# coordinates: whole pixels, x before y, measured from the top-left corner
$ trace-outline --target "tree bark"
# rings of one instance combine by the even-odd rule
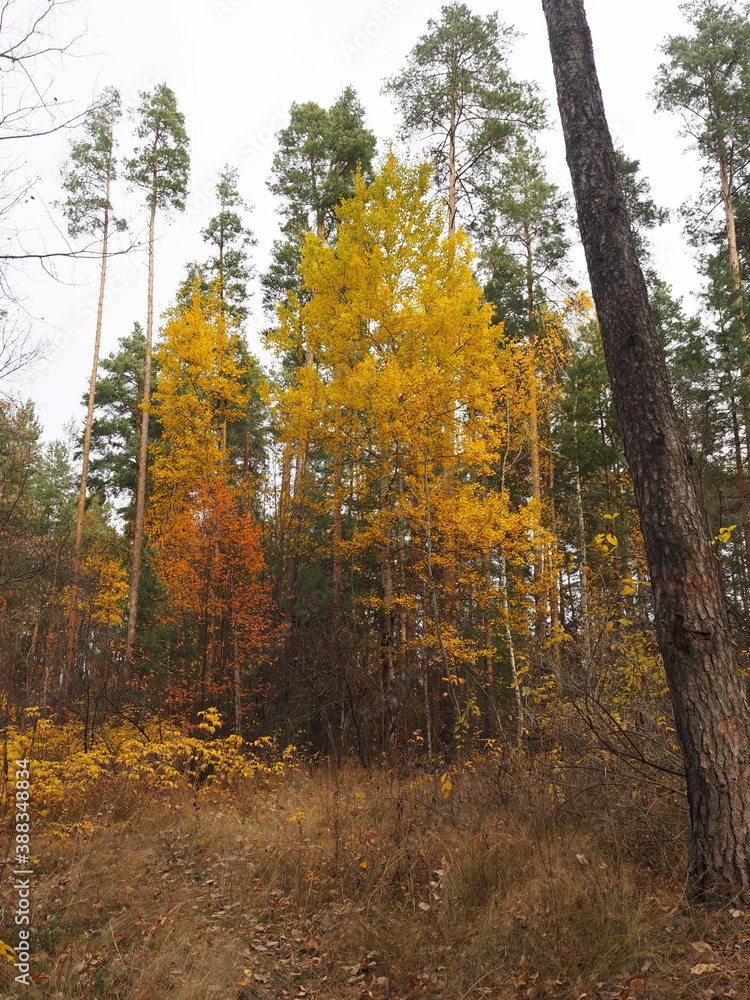
[[[736,231],[736,219],[732,189],[732,178],[728,163],[728,157],[722,140],[720,144],[718,163],[723,207],[724,205],[729,263],[732,274],[736,305],[743,336],[747,336],[742,293],[741,270]]]
[[[737,238],[735,209],[732,189],[735,174],[730,167],[730,160],[724,141],[720,140],[718,151],[718,163],[723,207],[724,205],[728,256],[732,279],[735,306],[741,341],[743,348],[740,358],[740,368],[745,383],[750,385],[750,374],[746,357],[745,345],[747,344],[747,320],[745,312],[740,261]],[[744,423],[746,454],[746,463],[750,468],[750,426],[746,411]],[[750,548],[746,543],[746,558],[750,562]]]
[[[588,571],[586,545],[586,532],[583,507],[579,465],[577,463],[575,468],[576,476],[576,503],[578,519],[580,555],[580,603],[581,619],[580,634],[582,642],[583,660],[583,675],[588,688],[593,681],[593,662],[591,652],[590,630],[588,600]]]
[[[506,553],[502,552],[500,558],[500,582],[503,608],[505,620],[504,624],[515,697],[517,714],[517,740],[519,747],[523,742],[525,721],[522,691],[516,660],[515,647],[510,622],[510,610],[507,573]]]
[[[128,600],[128,623],[125,653],[125,674],[131,671],[135,645],[139,589],[144,530],[147,475],[149,419],[151,380],[153,329],[154,240],[157,203],[156,174],[154,170],[149,229],[147,314],[146,352],[144,370],[144,385],[142,401],[136,503],[130,585]]]
[[[340,660],[342,613],[343,547],[343,448],[342,437],[343,409],[341,404],[336,404],[334,421],[333,462],[333,504],[332,559],[332,621],[330,651],[330,661],[332,672],[336,675],[340,667]]]
[[[692,480],[688,447],[672,401],[665,359],[657,336],[625,206],[596,71],[583,0],[541,0],[547,22],[559,102],[582,239],[599,319],[611,386],[639,510],[653,590],[657,636],[664,662],[685,764],[691,828],[688,892],[712,904],[724,904],[734,899],[750,905],[750,717],[748,701],[738,670],[727,620],[726,604],[706,517]]]
[[[65,698],[70,690],[74,662],[78,612],[78,600],[83,541],[83,534],[88,482],[88,473],[101,337],[108,254],[109,224],[110,211],[109,206],[112,172],[112,153],[110,149],[107,165],[106,187],[102,231],[102,249],[99,292],[93,356],[82,455],[82,467],[77,510],[69,603],[66,654],[63,676],[62,693]]]
[[[529,397],[529,442],[531,462],[531,479],[532,497],[536,504],[535,522],[532,528],[533,562],[533,596],[535,608],[535,630],[537,638],[542,644],[546,639],[547,611],[547,603],[544,585],[543,552],[540,537],[542,502],[539,424],[538,379],[536,357],[535,314],[534,288],[531,261],[530,240],[527,240],[526,280],[528,336],[528,347],[530,362]]]
[[[394,612],[394,590],[390,528],[387,527],[388,535],[380,544],[380,569],[382,596],[381,619],[381,639],[382,737],[382,749],[388,760],[391,752],[391,738],[393,734],[397,709],[397,702],[395,688],[395,658],[396,636]],[[387,451],[383,448],[380,455],[381,470],[379,487],[381,512],[385,510],[389,502],[390,484],[390,470]]]
[[[451,118],[449,132],[449,174],[448,197],[448,236],[453,236],[456,231],[457,207],[457,185],[458,181],[457,168],[457,128],[455,102],[455,92],[452,96],[451,111]]]

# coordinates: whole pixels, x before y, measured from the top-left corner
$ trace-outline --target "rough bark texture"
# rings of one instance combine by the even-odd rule
[[[692,833],[688,889],[709,902],[750,901],[750,727],[747,695],[738,672],[727,620],[725,601],[707,523],[691,477],[689,452],[671,398],[666,365],[655,329],[624,203],[598,81],[583,0],[541,0],[547,20],[559,102],[580,225],[612,389],[638,505],[654,595],[658,640],[664,660],[685,764]]]

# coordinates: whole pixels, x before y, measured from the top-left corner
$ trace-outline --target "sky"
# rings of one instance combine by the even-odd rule
[[[441,6],[428,0],[275,0],[69,0],[59,27],[60,38],[76,38],[70,55],[38,70],[50,74],[50,95],[64,107],[83,108],[108,84],[120,89],[126,109],[136,106],[139,93],[165,81],[174,91],[192,144],[190,192],[185,213],[160,220],[156,253],[155,316],[168,309],[187,262],[208,256],[199,232],[216,211],[214,192],[218,172],[228,163],[239,168],[239,191],[252,208],[246,218],[259,243],[252,253],[257,271],[264,272],[279,223],[275,200],[267,190],[277,133],[286,123],[291,102],[315,101],[327,108],[348,84],[355,87],[380,147],[397,133],[398,120],[390,98],[380,94],[383,79],[403,69],[409,52]],[[657,203],[675,210],[696,191],[701,174],[674,118],[656,113],[651,95],[665,37],[686,29],[676,0],[585,0],[611,131],[628,155],[640,161]],[[26,379],[19,391],[34,400],[47,438],[59,436],[67,420],[83,420],[82,400],[90,374],[98,277],[97,261],[60,262],[53,271],[32,264],[10,275],[31,335],[48,339],[47,361]],[[516,77],[535,80],[549,103],[552,128],[541,137],[551,179],[566,191],[571,189],[558,117],[541,0],[470,0],[471,11],[484,16],[494,13],[521,33],[509,60]],[[25,143],[23,154],[13,151],[20,169],[32,177],[34,198],[19,206],[12,221],[25,246],[53,251],[65,244],[65,224],[54,200],[60,197],[59,171],[73,134],[64,132]],[[146,315],[146,213],[136,194],[120,184],[114,192],[115,211],[132,219],[131,232],[141,248],[112,262],[102,338],[102,357]],[[700,282],[677,220],[655,234],[656,266],[678,294],[690,297]],[[256,290],[247,331],[251,349],[264,358],[258,334],[268,325]],[[118,136],[123,156],[133,148],[127,114]],[[44,7],[44,0],[16,0],[19,13]],[[581,254],[577,257],[581,282],[586,285]]]

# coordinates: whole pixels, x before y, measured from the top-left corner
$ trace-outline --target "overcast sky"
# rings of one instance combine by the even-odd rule
[[[169,306],[187,261],[207,256],[199,232],[217,208],[212,196],[217,174],[226,162],[238,166],[240,192],[254,207],[247,220],[260,242],[253,254],[258,271],[264,270],[279,224],[267,186],[277,131],[285,124],[290,103],[312,100],[328,107],[348,84],[356,88],[380,145],[395,134],[397,122],[390,99],[379,94],[383,78],[400,70],[429,18],[439,16],[439,5],[428,0],[275,0],[79,0],[70,7],[66,24],[72,36],[86,29],[75,50],[80,54],[65,61],[55,78],[54,97],[83,105],[108,84],[119,88],[127,107],[136,104],[139,92],[165,81],[175,92],[191,141],[191,191],[185,214],[160,222],[156,262],[156,315]],[[685,29],[677,0],[586,0],[608,117],[615,138],[642,166],[658,203],[675,209],[695,191],[701,175],[674,119],[656,115],[650,96],[664,38]],[[66,419],[82,419],[81,399],[89,377],[98,273],[95,261],[58,268],[59,281],[34,268],[15,279],[34,329],[56,339],[48,368],[23,389],[36,403],[47,437],[58,436]],[[498,11],[501,22],[515,25],[524,36],[515,45],[511,63],[517,76],[536,80],[550,103],[554,128],[542,138],[551,178],[566,190],[570,188],[558,118],[541,0],[472,0],[470,8],[482,16]],[[35,202],[23,207],[17,221],[28,243],[38,238],[53,250],[58,239],[53,222],[65,228],[51,202],[59,195],[59,170],[71,136],[56,136],[28,147],[27,166],[37,176]],[[101,353],[106,356],[145,314],[146,262],[143,251],[113,262]],[[696,275],[690,254],[682,245],[679,223],[657,233],[657,262],[663,276],[683,295],[696,289]],[[145,235],[145,212],[124,188],[116,193],[115,210],[134,215],[134,233]],[[265,326],[256,292],[248,332],[251,348],[259,353],[258,332]],[[125,122],[120,137],[121,153],[130,153],[129,128]],[[41,0],[20,0],[35,7]]]

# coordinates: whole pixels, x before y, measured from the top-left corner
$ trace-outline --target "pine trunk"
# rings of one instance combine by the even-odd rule
[[[750,905],[750,734],[748,700],[738,671],[727,619],[726,604],[706,518],[692,480],[688,447],[672,401],[664,356],[657,336],[625,206],[594,61],[592,43],[582,0],[543,0],[560,108],[579,221],[613,394],[639,511],[653,590],[657,634],[673,704],[677,731],[684,756],[691,823],[691,847],[688,880],[690,893],[718,905],[735,899]]]
[[[533,594],[535,609],[535,630],[538,641],[543,644],[546,640],[547,612],[547,595],[545,587],[543,544],[540,539],[542,511],[541,468],[540,449],[538,385],[539,382],[536,359],[536,339],[535,332],[536,320],[531,241],[530,235],[526,231],[525,236],[526,264],[526,302],[528,329],[528,347],[530,362],[529,397],[529,442],[531,463],[531,483],[532,497],[536,504],[536,522],[533,528]]]
[[[337,674],[340,664],[341,619],[342,601],[343,557],[343,474],[342,429],[343,412],[340,404],[337,404],[334,423],[333,462],[333,523],[332,542],[333,546],[332,559],[332,621],[330,655],[332,671]]]
[[[109,206],[112,170],[112,155],[110,151],[107,168],[104,215],[103,216],[100,282],[91,375],[82,453],[82,467],[77,510],[69,604],[66,655],[62,687],[63,696],[67,696],[70,689],[75,655],[75,645],[77,625],[77,612],[82,555],[83,533],[87,492],[90,450],[100,348],[107,266],[109,227]]]
[[[742,347],[742,353],[740,359],[740,368],[745,383],[750,385],[750,374],[746,357],[747,333],[747,320],[745,312],[742,286],[741,267],[737,240],[736,219],[732,186],[733,180],[729,167],[729,157],[723,141],[719,145],[718,161],[722,202],[724,207],[728,257],[732,278],[734,302]],[[744,423],[746,446],[746,463],[750,469],[750,428],[746,413]],[[750,549],[747,549],[747,558],[750,559]]]
[[[141,418],[136,503],[130,585],[128,600],[128,623],[125,654],[125,670],[128,674],[132,667],[136,635],[138,602],[144,530],[147,474],[149,417],[150,403],[153,331],[154,240],[155,236],[156,200],[156,177],[154,172],[149,229],[147,316],[146,351],[145,355],[143,396],[141,406]]]

